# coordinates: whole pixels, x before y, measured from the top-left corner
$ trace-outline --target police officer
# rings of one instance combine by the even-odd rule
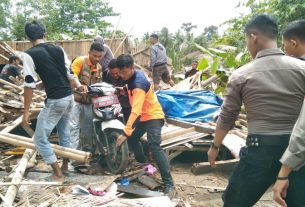
[[[289,145],[281,159],[282,166],[277,177],[281,177],[281,179],[278,179],[275,184],[273,189],[274,193],[274,200],[278,203],[283,206],[287,206],[300,207],[305,206],[305,187],[305,167],[304,165],[305,161],[305,103],[304,101],[300,115],[291,135],[290,141]],[[305,20],[300,20],[289,23],[283,32],[283,43],[286,54],[290,56],[298,58],[305,61]]]
[[[230,129],[234,128],[234,123],[240,111],[241,105],[244,104],[247,113],[248,129],[247,146],[241,149],[240,154],[240,160],[229,179],[229,183],[223,196],[224,207],[244,207],[253,206],[276,179],[280,166],[279,160],[287,147],[294,124],[298,117],[303,102],[305,90],[305,63],[295,58],[285,56],[283,52],[277,48],[277,43],[278,27],[275,19],[265,14],[261,14],[251,19],[247,24],[245,28],[247,48],[254,60],[233,72],[229,80],[227,87],[223,105],[217,123],[214,140],[208,153],[209,161],[212,167],[215,167],[215,162],[222,141]]]

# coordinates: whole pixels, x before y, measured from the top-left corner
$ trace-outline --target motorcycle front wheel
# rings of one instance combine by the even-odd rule
[[[117,139],[121,134],[117,131],[109,130],[106,133],[109,148],[106,157],[106,161],[108,168],[112,173],[117,174],[122,173],[126,168],[128,164],[128,160],[129,156],[128,147],[127,141],[123,143],[120,147],[116,147],[116,143]]]

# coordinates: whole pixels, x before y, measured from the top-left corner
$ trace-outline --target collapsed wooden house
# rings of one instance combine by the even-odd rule
[[[24,180],[24,174],[27,163],[36,158],[35,148],[32,140],[29,138],[33,136],[33,128],[21,126],[23,107],[20,98],[23,92],[23,88],[17,84],[12,84],[2,81],[5,85],[6,91],[0,92],[0,141],[16,146],[22,146],[26,148],[23,157],[17,165],[14,171],[16,171],[9,181],[2,181],[2,185],[10,185],[5,195],[2,199],[8,204],[12,204],[20,186],[27,185],[30,183]],[[170,160],[187,151],[207,152],[212,141],[215,127],[212,123],[189,123],[171,119],[167,119],[166,127],[163,127],[162,134],[162,141],[161,145],[166,152]],[[81,40],[79,41],[59,41],[55,43],[63,47],[66,51],[70,59],[80,55],[86,55],[92,40]],[[231,152],[233,157],[237,157],[237,152],[244,143],[239,141],[246,135],[241,131],[236,129],[228,136],[231,142],[224,142],[227,151]],[[207,85],[218,79],[214,76],[204,82],[201,79],[201,73],[188,79],[181,86],[182,89],[202,89]],[[81,152],[77,152],[61,148],[53,144],[52,146],[55,152],[59,155],[68,157],[77,160],[88,161],[90,156]],[[4,60],[16,50],[24,51],[31,46],[29,42],[12,42],[5,45],[2,53],[5,58],[0,58]],[[133,54],[135,61],[140,69],[147,70],[143,67],[149,63],[149,49],[147,48],[134,53]],[[43,106],[43,101],[45,97],[45,93],[41,91],[35,90],[34,103],[31,109],[33,115],[33,120]],[[124,42],[111,43],[106,39],[107,44],[111,45],[113,51],[119,51],[116,55],[123,53],[130,53],[130,47],[126,39],[126,46]],[[206,171],[208,167],[206,163],[195,163],[192,169],[194,174],[199,174]],[[22,127],[28,136],[26,137],[10,133],[18,126]],[[39,182],[31,182],[32,185],[48,185],[47,183]],[[241,118],[238,124],[245,124],[245,117]],[[224,162],[225,164],[237,162],[234,160]],[[52,202],[59,200],[55,196]],[[1,127],[1,119],[5,120]],[[49,185],[56,185],[54,182]],[[12,111],[16,110],[16,114]]]

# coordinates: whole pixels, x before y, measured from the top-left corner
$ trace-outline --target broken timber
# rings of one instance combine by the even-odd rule
[[[205,152],[209,149],[207,147],[211,142],[211,135],[214,131],[215,127],[207,124],[203,125],[192,123],[182,121],[168,118],[164,128],[162,128],[162,140],[161,145],[167,154],[169,160],[173,159],[180,154],[185,151],[196,151]],[[198,146],[195,141],[206,143]],[[145,140],[145,136],[143,139]]]
[[[232,160],[220,161],[216,161],[216,168],[213,168],[211,167],[209,162],[195,163],[193,165],[191,169],[192,173],[196,175],[208,173],[219,171],[218,172],[228,171],[232,171],[234,167],[239,161],[239,159],[234,159]]]
[[[142,175],[138,177],[138,181],[149,188],[149,189],[153,190],[156,189],[156,188],[161,186],[161,183],[157,182],[156,180],[149,176],[145,175]]]

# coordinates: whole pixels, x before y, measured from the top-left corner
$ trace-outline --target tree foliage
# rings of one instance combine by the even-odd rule
[[[47,29],[49,39],[62,39],[61,34],[69,35],[73,38],[80,38],[89,37],[97,33],[104,35],[109,34],[108,30],[111,25],[110,23],[104,20],[104,17],[119,15],[114,12],[112,7],[110,7],[108,3],[100,0],[39,0],[41,1],[33,0],[20,0],[15,5],[17,12],[10,12],[10,14],[5,17],[11,21],[10,32],[10,37],[18,40],[25,39],[24,31],[24,23],[32,19],[39,19],[44,23]],[[0,7],[0,11],[3,6],[1,2]],[[3,0],[6,1],[10,0]]]
[[[9,11],[10,5],[10,1],[8,0],[1,0],[0,3],[0,35],[0,39],[4,39],[8,37],[7,32],[9,24],[10,23],[7,18],[8,17],[10,13]]]
[[[273,16],[277,19],[280,31],[290,22],[299,19],[305,19],[305,7],[304,0],[244,0],[239,3],[238,8],[249,11],[237,17],[230,19],[219,26],[226,29],[223,34],[219,34],[218,27],[213,25],[204,27],[203,33],[195,37],[192,30],[198,26],[188,23],[183,23],[178,31],[172,34],[167,28],[163,28],[160,30],[159,37],[160,42],[165,45],[168,52],[168,56],[172,59],[175,72],[183,70],[184,66],[189,65],[192,59],[185,58],[190,54],[199,50],[205,55],[210,57],[199,60],[200,69],[209,69],[211,74],[217,74],[219,78],[216,89],[216,93],[222,93],[225,87],[226,81],[231,72],[246,63],[250,61],[251,58],[246,49],[245,42],[244,28],[247,22],[255,15],[263,13],[267,13]],[[279,44],[281,44],[281,38],[279,35]]]

